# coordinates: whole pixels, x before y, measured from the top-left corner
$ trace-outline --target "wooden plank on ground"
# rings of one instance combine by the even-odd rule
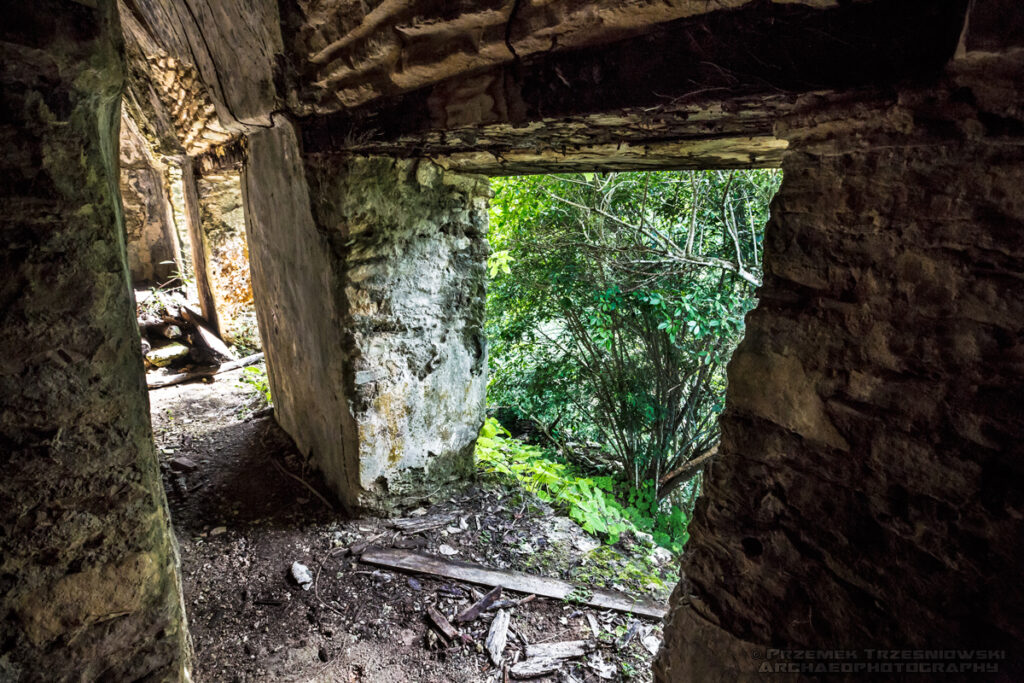
[[[579,595],[583,603],[596,607],[616,610],[659,619],[663,619],[668,611],[665,605],[645,597],[633,597],[616,591],[597,589],[589,593],[569,582],[553,578],[535,576],[520,572],[490,569],[474,564],[446,559],[420,552],[406,550],[373,548],[365,551],[361,558],[362,562],[395,569],[431,574],[491,587],[500,586],[507,590],[563,600],[570,595]],[[588,594],[590,599],[583,599]]]
[[[218,367],[181,373],[160,377],[147,377],[147,389],[155,389],[178,384],[198,379],[209,377],[257,363],[265,357],[262,352],[241,359],[222,364]]]
[[[565,659],[581,657],[593,650],[595,646],[592,642],[585,640],[578,640],[574,641],[565,641],[550,643],[540,643],[526,646],[526,658],[542,658]]]

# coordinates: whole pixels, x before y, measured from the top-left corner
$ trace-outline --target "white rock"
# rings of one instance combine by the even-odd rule
[[[308,567],[297,561],[291,565],[291,576],[303,590],[309,590],[313,583],[313,577]]]
[[[177,343],[173,343],[166,346],[151,350],[146,356],[147,360],[154,365],[158,367],[165,367],[177,359],[183,357],[189,353],[189,348],[183,344]]]
[[[668,550],[660,546],[655,546],[651,553],[651,560],[658,566],[663,566],[671,562],[674,558],[673,554]]]
[[[447,544],[443,544],[439,546],[438,550],[442,555],[451,556],[458,554],[459,551]]]

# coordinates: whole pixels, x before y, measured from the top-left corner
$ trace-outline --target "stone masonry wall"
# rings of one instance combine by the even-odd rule
[[[472,473],[475,440],[484,416],[486,383],[486,343],[483,330],[488,184],[486,178],[445,172],[431,162],[357,158],[339,164],[329,159],[314,159],[307,164],[316,224],[332,227],[331,248],[344,269],[341,294],[347,305],[347,324],[353,351],[351,407],[358,425],[360,504],[383,508],[408,496],[424,495],[443,482],[464,479]]]
[[[124,213],[129,269],[133,283],[157,285],[170,281],[176,272],[181,272],[181,258],[166,180],[166,170],[152,158],[144,139],[128,117],[122,115],[120,145],[120,190]]]
[[[859,103],[855,97],[829,110],[806,98],[776,132],[791,142],[766,234],[765,279],[758,308],[748,316],[746,337],[731,362],[721,455],[709,471],[674,603],[656,675],[663,681],[757,679],[759,646],[815,649],[981,648],[1007,651],[999,671],[1019,678],[1024,637],[1024,588],[1019,580],[1024,560],[1024,449],[1018,439],[1024,427],[1024,111],[1020,107],[1024,58],[1018,53],[957,62],[939,83],[902,91],[888,103]]]
[[[346,505],[388,509],[402,500],[426,494],[442,482],[465,476],[472,468],[472,449],[484,412],[486,353],[482,329],[486,248],[486,179],[445,173],[431,163],[368,159],[302,158],[291,124],[279,124],[275,129],[251,137],[244,183],[255,298],[278,421],[317,465]]]
[[[5,153],[0,157],[0,313],[0,570],[0,681],[131,680],[174,681],[185,679],[188,647],[173,538],[151,436],[138,330],[135,323],[118,189],[117,156],[123,62],[113,2],[100,2],[98,10],[79,3],[42,0],[7,6],[0,32],[0,135]]]
[[[245,219],[240,174],[228,172],[200,177],[197,181],[201,224],[209,245],[209,268],[212,288],[220,324],[220,332],[226,341],[245,344],[257,350],[260,346],[258,335],[255,330],[255,316],[249,260],[249,251],[245,230]]]

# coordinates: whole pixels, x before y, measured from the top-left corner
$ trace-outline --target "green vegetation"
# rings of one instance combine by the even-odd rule
[[[239,386],[248,387],[254,395],[260,405],[254,409],[258,409],[272,404],[271,392],[265,366],[261,364],[249,366],[244,368],[243,372],[239,379]]]
[[[560,460],[550,451],[515,440],[494,418],[488,418],[482,427],[476,448],[477,463],[485,471],[500,475],[532,492],[539,498],[561,508],[586,531],[610,544],[618,543],[623,532],[650,533],[655,543],[678,553],[688,539],[687,526],[690,517],[679,505],[672,505],[669,510],[652,515],[652,491],[650,486],[643,489],[624,487],[611,476],[587,477],[571,464]],[[621,501],[616,498],[616,491],[624,491]]]
[[[514,421],[528,420],[536,424],[554,450],[542,450],[511,440],[496,422],[486,423],[477,453],[482,467],[514,478],[564,509],[587,530],[613,543],[626,531],[650,532],[659,545],[678,551],[686,541],[686,528],[699,487],[699,469],[683,467],[719,441],[717,418],[725,403],[725,365],[743,334],[743,318],[755,303],[755,287],[760,284],[763,229],[768,217],[768,204],[782,177],[777,171],[711,171],[561,175],[495,179],[491,221],[487,321],[491,378],[487,393],[490,405]]]

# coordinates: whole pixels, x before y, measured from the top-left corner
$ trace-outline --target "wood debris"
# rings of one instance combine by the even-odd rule
[[[456,622],[466,622],[474,620],[484,611],[490,607],[497,600],[501,597],[502,587],[499,585],[485,595],[477,602],[455,617]]]
[[[165,376],[155,376],[147,377],[147,389],[153,389],[160,388],[209,377],[257,363],[264,358],[264,354],[261,352],[236,361],[225,363],[220,366],[186,372]]]
[[[602,590],[584,590],[569,582],[558,579],[536,576],[520,572],[488,569],[471,563],[449,560],[419,552],[393,549],[367,549],[360,561],[380,566],[435,575],[487,586],[502,586],[507,590],[563,600],[570,596],[581,596],[580,602],[593,606],[661,619],[665,617],[667,610],[665,605],[645,597],[633,597],[616,591]]]
[[[456,514],[439,514],[404,518],[392,520],[390,526],[405,534],[412,534],[421,533],[446,526],[456,519]]]
[[[586,640],[575,640],[550,643],[540,643],[526,646],[526,655],[528,659],[539,658],[569,659],[583,656],[595,649],[594,643]]]
[[[507,641],[507,634],[511,616],[509,611],[499,610],[492,622],[486,639],[485,646],[492,662],[496,666],[501,666],[502,654],[505,648]]]
[[[459,633],[451,624],[445,616],[432,605],[428,605],[426,609],[427,616],[439,631],[443,635],[450,641],[454,641],[459,637]]]
[[[595,638],[597,638],[600,636],[601,630],[596,618],[591,612],[587,612],[586,617],[592,633]]]
[[[616,642],[616,649],[622,649],[629,645],[629,644],[637,634],[642,626],[641,622],[637,620],[633,620],[630,624],[627,630]]]
[[[563,664],[563,660],[556,658],[542,657],[523,660],[515,664],[510,668],[510,672],[513,678],[520,679],[527,679],[549,674],[559,670]]]

